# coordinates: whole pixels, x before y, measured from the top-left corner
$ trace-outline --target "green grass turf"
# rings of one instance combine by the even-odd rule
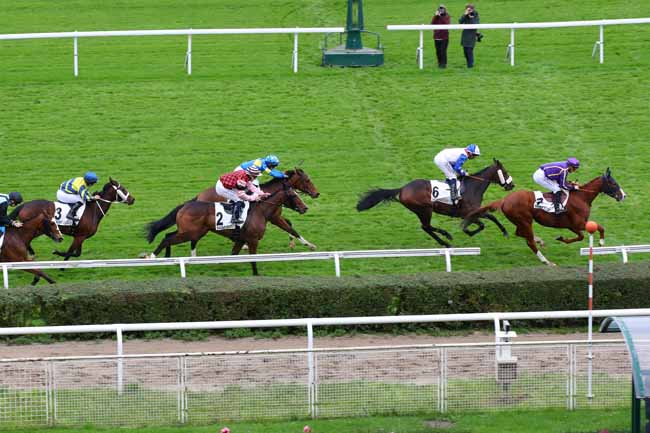
[[[397,203],[358,214],[354,207],[360,193],[372,187],[396,188],[415,178],[441,178],[431,158],[442,148],[477,142],[484,156],[465,165],[474,172],[501,158],[519,188],[535,188],[531,176],[538,164],[575,155],[584,163],[577,178],[584,182],[599,175],[609,166],[630,197],[621,204],[604,195],[596,200],[591,217],[605,226],[609,245],[647,243],[648,197],[644,187],[648,165],[648,115],[650,26],[618,26],[605,29],[605,65],[589,57],[598,28],[523,30],[517,32],[517,66],[513,68],[503,59],[510,32],[491,29],[476,49],[477,67],[466,70],[457,32],[452,32],[447,71],[434,68],[435,52],[427,31],[424,71],[416,69],[417,32],[387,32],[385,24],[429,23],[431,2],[375,0],[365,3],[366,28],[382,32],[387,64],[373,69],[325,69],[319,66],[321,35],[300,35],[300,72],[294,75],[290,68],[292,35],[202,36],[193,39],[193,76],[187,76],[183,69],[186,37],[136,37],[82,39],[79,43],[80,77],[72,77],[72,40],[0,41],[0,143],[4,163],[0,175],[0,191],[21,190],[27,199],[53,198],[60,182],[92,168],[105,180],[111,175],[125,184],[136,198],[136,206],[112,208],[96,236],[85,243],[82,259],[127,258],[152,249],[140,234],[144,225],[215,182],[218,176],[242,161],[271,152],[279,154],[284,169],[301,162],[322,194],[318,200],[305,198],[311,210],[303,217],[285,210],[299,232],[323,250],[438,247],[420,228],[416,217]],[[133,29],[342,26],[346,14],[343,0],[224,2],[138,0],[105,2],[79,1],[2,2],[1,33]],[[483,23],[620,18],[650,16],[650,2],[613,0],[574,2],[518,0],[477,3]],[[458,227],[459,221],[436,215],[433,222],[454,234],[454,247],[481,246],[482,257],[453,258],[455,270],[492,269],[535,265],[539,263],[503,216],[499,216],[514,237],[503,239],[492,223],[476,238],[468,238]],[[343,274],[408,273],[445,267],[441,259],[344,260]],[[178,269],[157,267],[149,269],[77,270],[51,274],[60,281],[113,278],[151,278],[177,275]],[[577,252],[588,243],[565,245],[551,240],[569,232],[537,228],[548,244],[545,255],[562,265],[583,263]],[[264,275],[333,274],[332,262],[260,264]],[[246,275],[250,267],[243,265],[189,267],[190,275]],[[287,252],[285,233],[270,227],[261,245],[260,253]],[[229,241],[211,234],[199,244],[199,254],[229,254]],[[40,260],[51,259],[52,242],[43,238],[34,243]],[[492,185],[485,197],[486,202],[503,197],[505,192]],[[446,4],[456,21],[464,3],[455,1]],[[31,276],[14,274],[11,285],[28,284]],[[190,247],[182,245],[174,254],[187,255]]]

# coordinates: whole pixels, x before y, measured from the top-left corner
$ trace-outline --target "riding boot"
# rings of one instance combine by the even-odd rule
[[[234,203],[234,204],[232,224],[238,225],[243,224],[244,221],[241,219],[243,210],[245,204],[241,201],[238,201]]]
[[[555,213],[556,215],[561,213],[561,203],[562,193],[561,191],[557,191],[556,193],[555,191],[553,198],[554,198],[553,202]]]
[[[454,205],[456,205],[459,199],[457,186],[456,181],[455,179],[446,179],[446,183],[450,186],[450,199]]]
[[[78,222],[76,215],[76,214],[79,209],[82,205],[84,203],[80,202],[76,202],[70,206],[70,209],[66,217],[66,218],[72,220],[74,224]]]

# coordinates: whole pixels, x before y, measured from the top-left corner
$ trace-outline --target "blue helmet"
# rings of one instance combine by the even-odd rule
[[[278,157],[274,155],[270,154],[265,157],[264,160],[269,167],[274,168],[278,166],[280,162]]]
[[[574,157],[569,157],[567,160],[567,164],[570,166],[575,167],[576,169],[580,167],[580,163],[578,159]]]
[[[480,150],[477,144],[470,144],[464,149],[467,151],[477,156],[480,156]]]
[[[98,177],[97,174],[91,171],[85,173],[83,178],[87,183],[92,184],[96,183],[98,181]]]

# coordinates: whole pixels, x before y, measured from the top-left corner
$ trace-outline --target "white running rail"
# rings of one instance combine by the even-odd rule
[[[344,32],[344,27],[297,28],[266,28],[200,29],[156,30],[97,31],[35,33],[13,34],[0,34],[0,40],[48,39],[73,38],[73,67],[74,75],[78,77],[79,71],[78,59],[79,57],[78,38],[99,37],[155,36],[187,36],[188,40],[185,65],[189,76],[192,72],[192,35],[199,35],[272,34],[293,34],[292,68],[294,73],[298,73],[298,35],[308,33],[327,33]]]
[[[623,264],[628,262],[628,254],[633,253],[650,253],[650,245],[631,245],[629,246],[621,246],[601,247],[597,247],[593,248],[593,255],[601,255],[618,254],[622,255]],[[589,256],[589,248],[580,248],[580,256]]]
[[[477,29],[475,30],[490,29],[510,29],[510,43],[507,47],[506,56],[510,58],[511,67],[515,65],[515,29],[530,29],[553,28],[576,27],[588,27],[599,26],[599,38],[595,43],[592,52],[594,58],[597,50],[599,51],[599,62],[604,64],[604,26],[611,25],[627,25],[650,24],[650,18],[634,18],[632,19],[617,19],[601,20],[579,21],[555,22],[521,23],[505,23],[483,24],[468,25],[464,24],[442,25],[387,25],[387,30],[392,31],[402,31],[415,30],[420,32],[419,39],[419,46],[416,51],[419,69],[423,69],[424,65],[423,55],[424,53],[424,41],[423,32],[426,30],[435,30],[439,29],[448,30]]]
[[[38,269],[105,268],[120,267],[180,266],[181,278],[186,278],[186,265],[262,262],[292,261],[315,260],[334,260],[336,277],[341,277],[341,259],[412,257],[445,256],[446,272],[452,272],[451,256],[480,255],[480,248],[476,247],[470,248],[456,248],[384,250],[348,251],[294,253],[265,254],[233,256],[234,255],[221,256],[177,257],[149,259],[121,259],[101,260],[9,262],[0,264],[2,268],[4,287],[9,288],[8,270]]]

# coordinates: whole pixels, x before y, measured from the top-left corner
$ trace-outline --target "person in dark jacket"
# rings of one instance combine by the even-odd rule
[[[461,43],[467,63],[467,68],[473,68],[474,64],[474,55],[473,51],[477,40],[477,33],[476,29],[463,29],[461,37]],[[465,11],[459,20],[459,24],[480,24],[479,14],[475,9],[474,5],[470,3],[466,5]]]
[[[447,51],[449,39],[449,30],[434,30],[433,35],[435,45],[438,64],[438,68],[446,68],[447,62]],[[449,25],[451,19],[445,6],[441,4],[435,13],[430,24],[439,25]]]
[[[22,227],[22,223],[18,221],[14,221],[9,218],[7,214],[9,206],[16,206],[22,203],[23,199],[20,193],[16,192],[12,192],[9,194],[0,194],[0,238],[4,235],[6,226]]]

